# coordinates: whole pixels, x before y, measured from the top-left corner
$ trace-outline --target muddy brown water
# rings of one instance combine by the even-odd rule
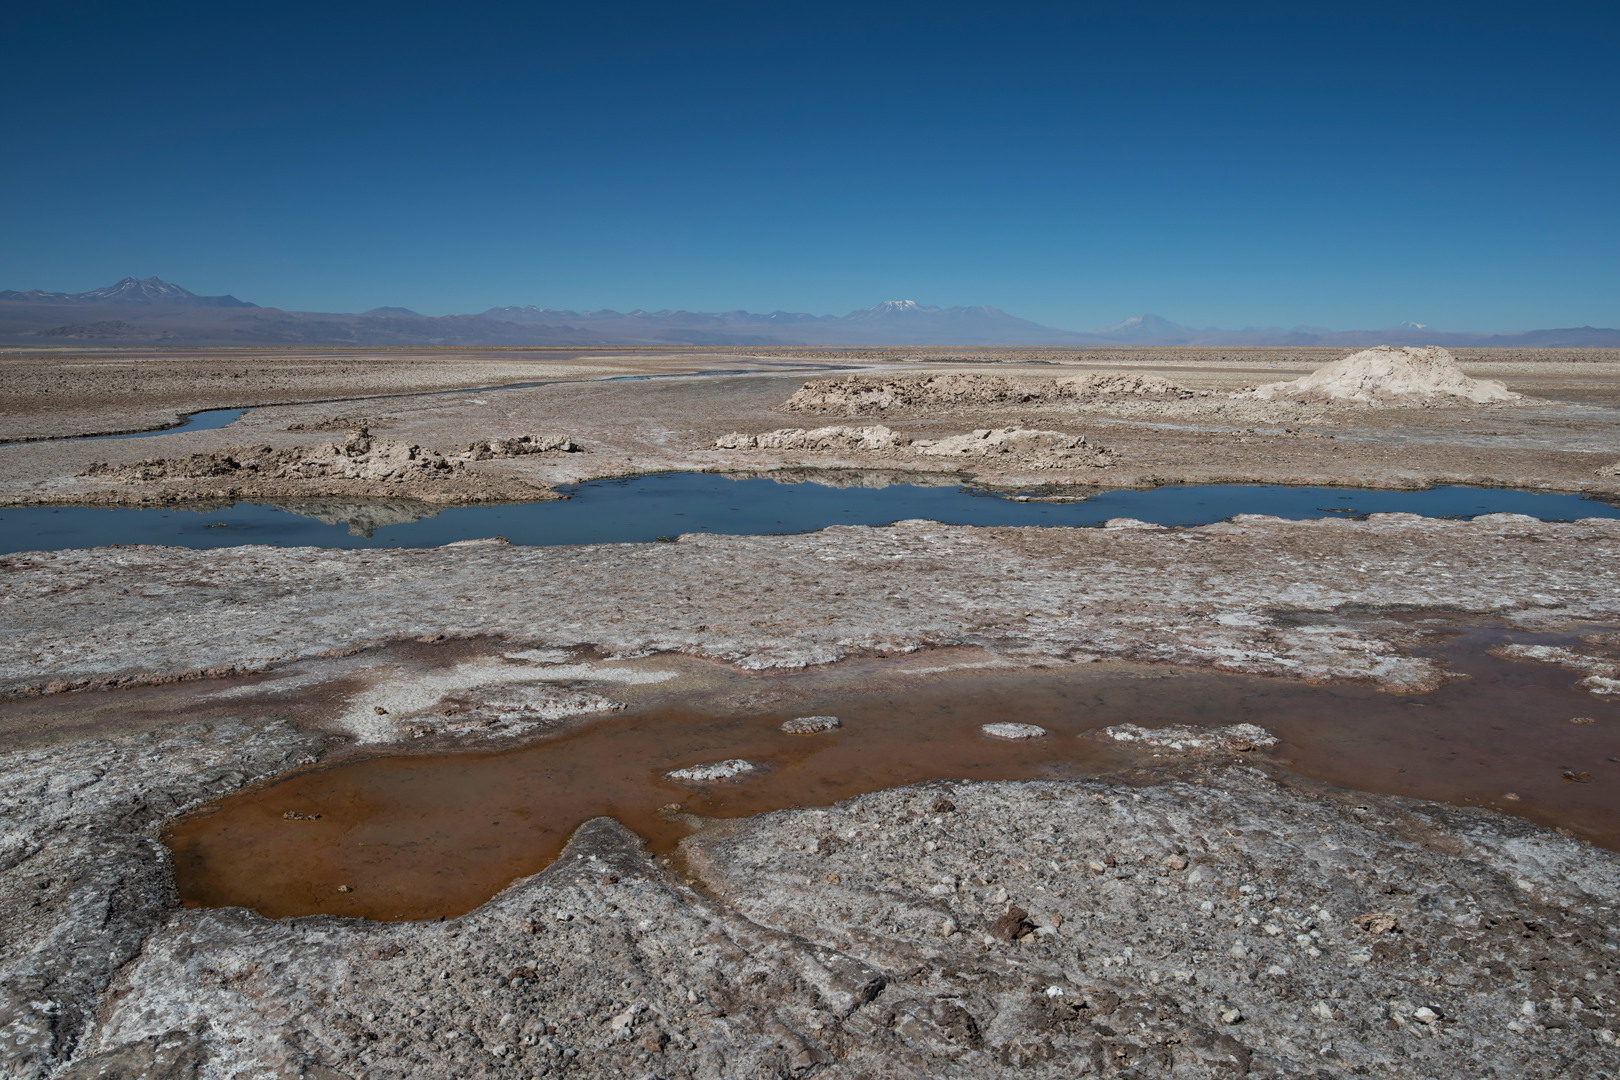
[[[796,806],[826,805],[865,792],[928,780],[1075,777],[1118,771],[1143,759],[1078,735],[1110,724],[1260,724],[1284,740],[1268,757],[1306,776],[1353,789],[1495,808],[1571,831],[1596,844],[1620,849],[1620,707],[1574,687],[1577,676],[1549,665],[1501,660],[1485,654],[1489,646],[1508,639],[1570,645],[1574,638],[1471,626],[1430,649],[1465,677],[1431,693],[1399,697],[1364,686],[1319,687],[1266,679],[1146,667],[1103,671],[952,672],[911,687],[888,678],[871,694],[843,689],[757,710],[709,711],[658,706],[594,720],[515,750],[366,757],[303,772],[199,809],[168,833],[181,895],[187,906],[246,906],[275,918],[322,913],[385,920],[419,920],[463,914],[554,859],[579,823],[610,815],[643,836],[655,853],[668,853],[690,829],[681,818],[660,809],[677,802],[686,814],[729,818]],[[767,773],[691,788],[662,778],[672,768],[735,757],[767,764]],[[1044,740],[1016,744],[984,737],[978,726],[994,721],[1035,722],[1051,732]],[[827,713],[842,717],[843,728],[817,736],[789,736],[777,728],[788,717]]]

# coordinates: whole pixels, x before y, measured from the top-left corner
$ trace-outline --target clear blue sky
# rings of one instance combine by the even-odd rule
[[[6,15],[0,287],[88,290],[133,273],[283,308],[352,311],[393,303],[436,315],[530,302],[545,307],[844,312],[895,297],[942,305],[988,303],[1053,326],[1084,330],[1149,310],[1193,326],[1296,325],[1370,329],[1409,319],[1453,330],[1620,324],[1620,17],[1614,4],[1426,5],[1312,5],[848,4],[135,4],[20,4]]]

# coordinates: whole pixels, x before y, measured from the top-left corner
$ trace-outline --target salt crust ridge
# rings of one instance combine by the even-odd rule
[[[421,550],[216,549],[124,548],[17,554],[3,559],[0,692],[35,693],[174,677],[201,670],[260,671],[323,653],[430,635],[504,637],[515,645],[595,645],[620,658],[677,650],[758,670],[828,663],[855,652],[903,653],[940,645],[972,645],[1033,662],[1133,659],[1311,680],[1366,679],[1391,688],[1437,687],[1445,673],[1396,644],[1413,631],[1335,613],[1395,608],[1503,615],[1526,627],[1620,620],[1620,522],[1601,518],[1555,525],[1516,515],[1486,515],[1465,523],[1384,513],[1362,521],[1290,521],[1254,515],[1190,529],[980,529],[916,522],[891,528],[835,527],[813,534],[773,537],[687,535],[677,544],[527,548],[496,544]]]

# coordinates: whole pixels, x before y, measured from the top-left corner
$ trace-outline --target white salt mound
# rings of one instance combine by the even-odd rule
[[[981,726],[981,730],[984,734],[998,738],[1014,740],[1032,739],[1045,737],[1048,733],[1045,729],[1035,725],[1015,723],[992,723]]]
[[[790,734],[814,734],[841,727],[841,722],[837,716],[811,716],[791,719],[784,722],[779,728],[783,731]]]
[[[742,759],[734,759],[725,761],[700,765],[670,771],[663,774],[666,779],[685,782],[702,782],[735,778],[735,777],[759,770],[760,766]]]
[[[1264,400],[1303,400],[1351,402],[1382,405],[1487,404],[1521,401],[1523,396],[1508,390],[1500,381],[1473,379],[1464,373],[1447,350],[1438,346],[1418,347],[1380,346],[1352,354],[1296,380],[1262,385],[1250,394]]]

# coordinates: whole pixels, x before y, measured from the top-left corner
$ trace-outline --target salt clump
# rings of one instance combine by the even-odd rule
[[[841,722],[837,716],[811,716],[791,719],[784,722],[779,729],[790,734],[814,734],[841,727]]]
[[[1045,729],[1035,725],[1015,723],[992,723],[981,726],[981,731],[985,734],[993,737],[1012,740],[1032,739],[1045,737],[1048,733]]]
[[[1266,400],[1301,400],[1336,401],[1395,406],[1441,404],[1492,404],[1524,400],[1521,395],[1510,391],[1499,381],[1474,379],[1464,373],[1447,350],[1438,346],[1416,347],[1380,346],[1352,354],[1296,380],[1262,385],[1246,395]]]
[[[1189,725],[1174,725],[1151,730],[1134,724],[1117,725],[1099,730],[1095,735],[1118,742],[1134,743],[1155,748],[1187,752],[1233,751],[1241,752],[1274,746],[1279,740],[1264,728],[1247,723],[1215,727],[1201,727]]]
[[[734,759],[725,761],[694,766],[670,771],[663,774],[666,779],[685,782],[703,782],[717,780],[731,779],[759,770],[760,766],[742,759]]]

